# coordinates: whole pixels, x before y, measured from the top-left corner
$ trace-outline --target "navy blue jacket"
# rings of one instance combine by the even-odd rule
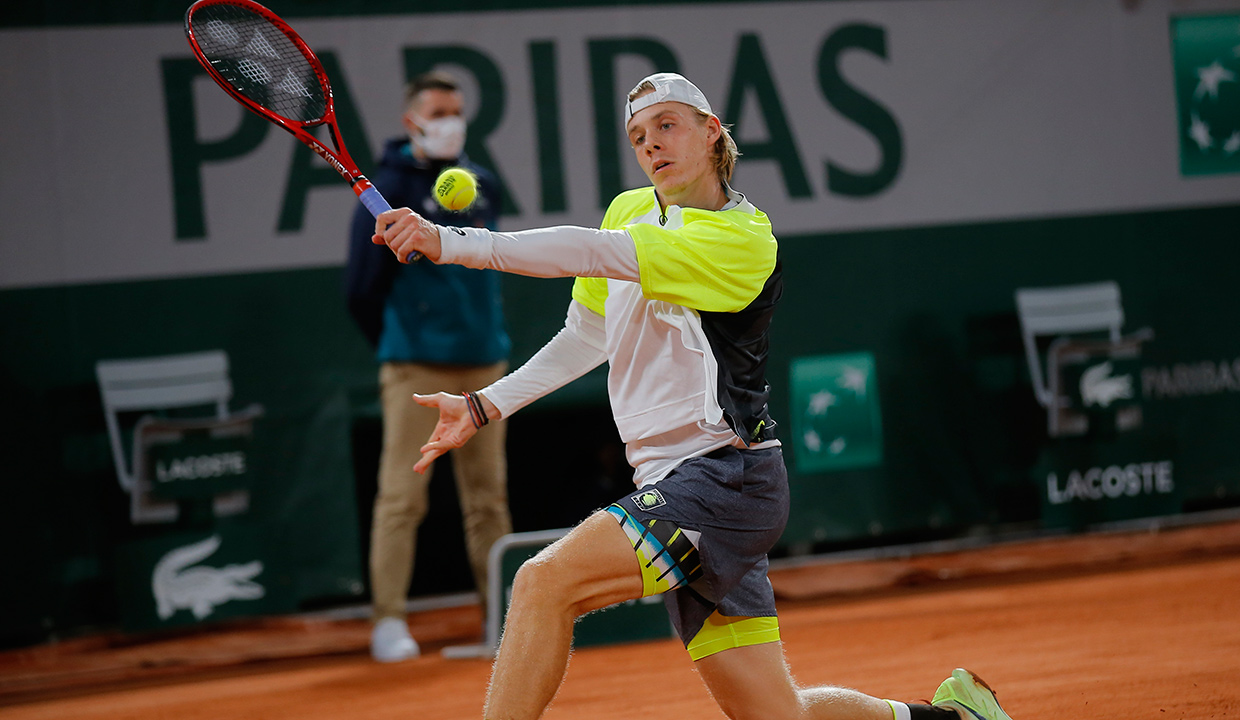
[[[375,219],[359,203],[352,220],[346,275],[346,292],[349,312],[377,353],[378,361],[417,362],[484,366],[507,358],[511,348],[503,317],[499,272],[435,264],[425,260],[401,265],[388,247],[371,243]],[[502,203],[495,176],[463,156],[456,162],[422,162],[413,157],[407,137],[387,141],[383,156],[371,180],[393,207],[408,206],[436,224],[495,228]],[[474,204],[462,213],[449,212],[438,205],[430,195],[437,175],[450,165],[459,165],[478,175],[479,195]]]

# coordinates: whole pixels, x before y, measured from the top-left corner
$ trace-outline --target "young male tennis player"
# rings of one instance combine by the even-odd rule
[[[555,695],[566,671],[575,617],[621,601],[662,593],[670,618],[710,692],[724,712],[733,719],[1010,720],[988,687],[969,671],[958,669],[941,685],[929,706],[883,700],[838,687],[799,687],[785,665],[766,555],[783,531],[790,503],[786,471],[767,405],[768,331],[782,288],[778,247],[766,215],[728,185],[738,152],[701,90],[679,74],[659,73],[643,79],[626,98],[624,127],[638,162],[653,186],[621,193],[611,204],[599,229],[560,227],[509,233],[436,226],[404,207],[378,216],[374,243],[385,243],[402,259],[417,251],[432,261],[545,277],[576,276],[565,327],[522,367],[476,394],[419,396],[418,402],[439,408],[440,418],[417,466],[421,470],[443,453],[461,445],[491,419],[508,416],[607,360],[609,399],[638,489],[593,515],[520,568],[484,711],[486,720],[525,720],[539,717]]]

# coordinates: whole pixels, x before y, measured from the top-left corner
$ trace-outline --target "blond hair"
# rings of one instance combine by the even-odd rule
[[[740,153],[730,133],[730,125],[725,125],[720,121],[721,134],[712,148],[712,159],[718,179],[725,185],[729,183]],[[655,90],[655,86],[651,81],[645,80],[628,93],[627,100],[631,102],[644,95]],[[693,107],[694,112],[703,120],[711,118],[719,119],[717,116],[700,108]]]

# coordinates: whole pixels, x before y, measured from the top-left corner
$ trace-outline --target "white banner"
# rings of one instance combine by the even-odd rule
[[[398,134],[406,48],[458,46],[497,69],[504,103],[495,129],[482,140],[520,213],[503,218],[506,230],[560,223],[598,224],[600,195],[611,183],[596,140],[595,88],[613,82],[614,140],[625,188],[645,184],[619,127],[620,95],[654,67],[649,57],[624,50],[670,51],[681,71],[700,85],[722,116],[732,100],[738,140],[752,149],[739,165],[734,184],[770,215],[779,235],[1230,204],[1240,198],[1240,175],[1182,177],[1169,30],[1172,13],[1238,10],[1240,1],[1120,0],[906,0],[887,2],[790,2],[646,7],[294,20],[293,25],[318,52],[335,56],[341,75],[332,81],[347,90],[376,156],[384,139]],[[274,127],[243,155],[197,163],[201,192],[186,205],[201,207],[202,232],[191,238],[174,202],[174,137],[186,128],[169,128],[169,64],[190,59],[181,26],[158,25],[0,31],[0,95],[9,104],[0,136],[0,288],[8,288],[301,268],[342,264],[354,197],[343,182],[311,188],[294,230],[277,230],[297,141]],[[202,75],[191,86],[197,144],[223,140],[236,133],[245,111]],[[551,149],[537,131],[539,115],[558,118],[561,142]],[[535,108],[535,86],[554,89],[558,103]],[[481,91],[472,72],[461,70],[476,114]],[[563,168],[563,182],[548,181],[547,170]]]

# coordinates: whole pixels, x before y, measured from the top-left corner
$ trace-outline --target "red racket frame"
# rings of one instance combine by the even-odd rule
[[[198,0],[186,11],[185,30],[191,48],[199,62],[216,83],[243,106],[283,128],[318,154],[348,182],[358,196],[373,186],[370,181],[363,176],[344,145],[338,129],[330,81],[319,59],[299,35],[280,17],[265,7],[251,0]],[[284,34],[307,58],[324,93],[325,109],[321,118],[307,121],[296,121],[285,118],[247,97],[233,87],[212,65],[198,45],[191,20],[196,10],[213,5],[227,5],[245,8],[263,17]],[[306,128],[326,125],[335,150],[331,150],[318,141]]]

